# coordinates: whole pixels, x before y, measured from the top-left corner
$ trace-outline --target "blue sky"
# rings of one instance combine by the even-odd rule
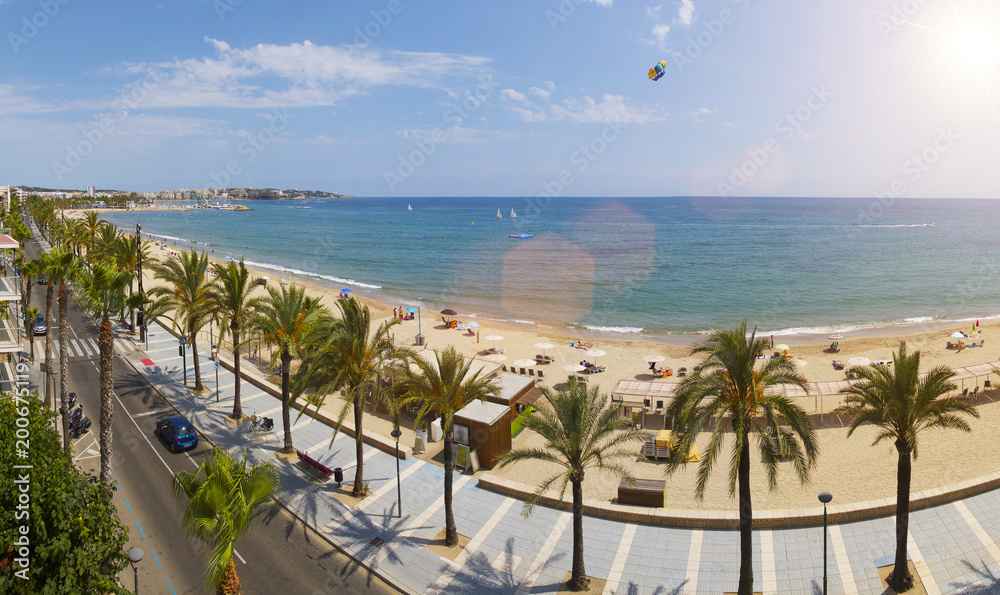
[[[678,196],[837,196],[994,197],[1000,195],[995,163],[1000,147],[1000,53],[993,33],[1000,24],[1000,7],[985,0],[860,0],[856,3],[746,0],[631,2],[617,0],[320,2],[174,1],[0,0],[4,39],[0,64],[0,184],[143,190],[235,186],[318,189],[364,196]],[[661,59],[669,64],[664,78],[650,82],[646,71]]]

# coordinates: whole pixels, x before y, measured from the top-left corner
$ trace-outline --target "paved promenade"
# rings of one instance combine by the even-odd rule
[[[281,463],[272,455],[280,446],[282,432],[279,400],[243,381],[243,411],[275,418],[275,428],[269,440],[233,427],[223,419],[232,409],[234,377],[226,368],[219,368],[219,402],[215,396],[215,370],[208,354],[201,354],[202,381],[212,392],[197,397],[183,387],[177,338],[154,326],[147,352],[126,348],[122,354],[213,443],[233,450],[244,446],[258,460],[278,462],[284,503],[329,539],[406,593],[556,593],[571,567],[571,513],[538,506],[528,519],[521,516],[523,502],[478,488],[475,478],[456,475],[454,506],[458,531],[472,540],[453,562],[426,546],[443,530],[443,468],[414,458],[401,462],[402,516],[398,516],[395,457],[365,445],[365,473],[372,494],[352,508],[335,498],[336,482],[317,483],[295,465]],[[588,575],[606,581],[605,593],[691,594],[736,591],[739,563],[738,532],[647,526],[588,517],[584,521],[586,566]],[[911,514],[909,553],[929,593],[1000,593],[1000,493],[994,491]],[[754,533],[756,591],[767,593],[822,593],[822,527],[763,530]],[[892,517],[830,526],[829,589],[830,594],[882,593],[876,566],[891,564],[894,547],[894,525]],[[353,479],[354,439],[341,432],[331,446],[332,428],[304,416],[297,422],[292,411],[294,445],[330,468],[343,467],[346,479]],[[187,358],[189,384],[193,384],[193,362]],[[116,350],[128,345],[127,339],[116,342]]]

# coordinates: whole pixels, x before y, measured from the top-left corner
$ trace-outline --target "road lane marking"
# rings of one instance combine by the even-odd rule
[[[128,509],[130,514],[134,514],[134,513],[126,498],[123,495],[123,500]]]
[[[233,552],[236,557],[245,565],[246,563],[245,559],[240,555],[238,551],[234,549]]]
[[[138,522],[139,521],[134,521],[140,533],[142,540],[145,540],[146,538],[142,529]]]
[[[176,595],[176,593],[173,588],[169,581],[165,576],[164,579],[172,595]]]
[[[155,553],[151,547],[150,549],[150,553],[152,556],[157,565],[158,569],[158,570],[162,572],[162,567]]]
[[[165,413],[169,411],[169,409],[158,409],[160,410],[155,410],[137,414],[134,414],[132,417],[136,418],[149,416],[152,415]]]

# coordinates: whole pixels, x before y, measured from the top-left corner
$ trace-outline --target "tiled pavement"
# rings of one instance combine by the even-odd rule
[[[396,463],[392,456],[365,445],[365,473],[372,495],[352,510],[331,495],[335,484],[318,484],[292,465],[279,464],[284,502],[332,541],[408,593],[556,593],[570,568],[572,532],[569,513],[538,506],[528,519],[522,516],[522,502],[476,487],[475,479],[456,475],[454,506],[458,531],[472,540],[453,563],[425,546],[443,529],[443,468],[415,459],[401,461],[403,504],[402,518],[397,518]],[[690,594],[735,591],[739,565],[739,532],[647,526],[586,517],[584,523],[586,567],[590,576],[606,580],[606,593]],[[911,555],[929,593],[1000,593],[1000,492],[989,492],[957,502],[911,513]],[[255,459],[272,461],[281,437],[280,401],[246,382],[242,384],[244,409],[276,419],[270,444],[234,428],[222,419],[231,409],[234,379],[230,371],[219,368],[220,402],[211,394],[197,397],[181,386],[182,371],[175,338],[163,330],[151,334],[147,353],[126,348],[124,355],[154,386],[218,445],[233,449],[245,446]],[[820,593],[823,585],[822,527],[755,531],[754,537],[755,589],[769,593]],[[875,561],[894,553],[894,525],[892,517],[830,526],[828,590],[833,595],[881,593]],[[293,411],[293,443],[328,467],[344,467],[346,480],[353,478],[354,440],[341,432],[331,446],[332,428],[304,417],[297,422]],[[212,361],[202,353],[203,383],[213,391],[215,379]],[[188,357],[189,381],[193,379],[193,362]],[[152,366],[139,361],[148,356]],[[377,537],[385,543],[371,545]]]

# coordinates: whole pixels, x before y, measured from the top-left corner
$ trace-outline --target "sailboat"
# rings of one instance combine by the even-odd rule
[[[408,205],[408,209],[406,210],[411,211],[413,210],[411,205],[409,203]]]
[[[495,218],[498,219],[502,219],[502,215],[501,214],[500,209],[498,209],[497,214]]]
[[[513,208],[511,210],[510,217],[512,218],[516,218],[517,216]]]

